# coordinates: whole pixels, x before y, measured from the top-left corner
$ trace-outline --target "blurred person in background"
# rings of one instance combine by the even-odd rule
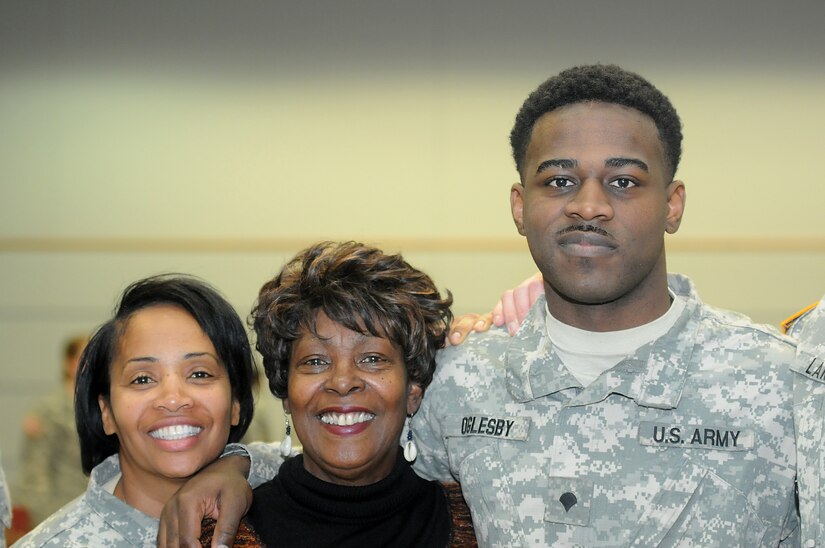
[[[29,514],[32,526],[36,525],[62,506],[84,492],[88,479],[84,474],[81,465],[80,448],[74,420],[74,395],[76,375],[80,358],[88,340],[88,335],[69,338],[63,345],[62,384],[45,396],[37,400],[23,419],[22,428],[24,437],[21,454],[21,468],[12,487],[15,504],[25,509]]]

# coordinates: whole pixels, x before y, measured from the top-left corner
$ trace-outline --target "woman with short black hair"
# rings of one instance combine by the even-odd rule
[[[230,304],[206,283],[188,276],[161,275],[134,282],[124,292],[112,318],[97,330],[83,353],[77,379],[75,411],[84,471],[91,475],[86,493],[60,510],[22,539],[18,546],[60,545],[65,546],[116,546],[155,545],[158,521],[163,505],[186,480],[221,454],[227,442],[239,441],[252,418],[252,392],[253,360],[244,325]]]

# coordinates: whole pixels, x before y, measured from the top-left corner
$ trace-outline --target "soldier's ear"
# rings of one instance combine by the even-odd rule
[[[108,435],[117,434],[117,425],[112,412],[108,400],[102,395],[97,396],[100,409],[104,432]]]
[[[240,405],[239,401],[234,397],[232,401],[231,414],[231,426],[237,426],[240,421]]]
[[[523,219],[523,198],[524,188],[521,183],[516,183],[512,185],[510,198],[511,208],[511,213],[515,224],[519,233],[523,236],[525,235]]]
[[[677,232],[680,226],[686,202],[686,197],[685,186],[683,182],[678,180],[674,180],[667,186],[667,202],[666,233],[671,234]]]

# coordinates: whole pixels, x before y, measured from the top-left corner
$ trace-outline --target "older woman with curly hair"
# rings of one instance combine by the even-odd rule
[[[275,278],[262,287],[251,319],[272,393],[280,398],[303,446],[303,454],[285,460],[274,479],[254,489],[253,504],[246,518],[266,546],[423,546],[432,547],[474,544],[471,521],[459,491],[419,478],[409,465],[415,457],[414,433],[407,430],[403,448],[399,446],[406,419],[416,412],[434,373],[436,351],[443,346],[451,318],[452,296],[442,297],[430,277],[406,263],[400,255],[388,255],[375,248],[351,242],[318,244],[296,255]]]

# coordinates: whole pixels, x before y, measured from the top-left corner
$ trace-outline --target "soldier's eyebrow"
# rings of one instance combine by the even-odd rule
[[[159,361],[157,358],[150,356],[140,356],[131,358],[125,363],[134,363],[132,362],[139,363],[156,363]]]
[[[649,172],[649,168],[646,163],[638,159],[632,158],[628,158],[618,157],[616,158],[610,158],[605,161],[605,167],[615,168],[619,168],[624,167],[630,165],[634,165],[639,168],[646,172]]]
[[[217,357],[213,354],[211,352],[207,352],[203,351],[204,352],[190,352],[184,355],[184,359],[187,360],[200,357],[207,356],[219,361]]]
[[[152,356],[137,356],[129,359],[126,363],[159,363],[160,360],[156,357]],[[213,354],[209,352],[188,352],[183,357],[184,360],[189,360],[205,356],[209,356],[219,362],[218,357]]]
[[[572,169],[578,165],[578,161],[571,159],[567,159],[560,158],[556,159],[551,159],[543,161],[538,167],[536,171],[536,175],[547,169],[552,167],[556,167],[564,169]]]

